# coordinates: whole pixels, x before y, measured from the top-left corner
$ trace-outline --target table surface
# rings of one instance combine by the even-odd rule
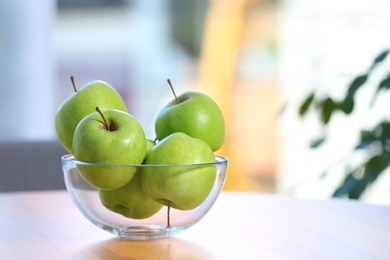
[[[0,259],[187,259],[336,259],[390,259],[390,207],[343,200],[312,200],[298,199],[285,196],[254,193],[223,192],[209,213],[196,225],[167,239],[144,241],[133,241],[121,239],[96,227],[83,217],[71,200],[66,191],[47,191],[45,192],[0,193]]]

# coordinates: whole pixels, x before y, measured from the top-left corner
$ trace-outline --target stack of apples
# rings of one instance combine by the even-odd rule
[[[217,104],[206,94],[194,91],[187,91],[177,97],[170,81],[168,80],[174,99],[160,110],[155,121],[156,138],[151,139],[146,137],[143,128],[135,117],[128,113],[124,100],[112,86],[102,80],[91,81],[78,91],[72,76],[71,79],[75,92],[63,102],[56,112],[55,126],[58,139],[66,150],[74,156],[81,176],[90,184],[98,189],[100,201],[108,209],[129,218],[140,219],[147,218],[158,212],[164,205],[181,210],[188,210],[196,208],[206,199],[214,184],[216,176],[215,159],[214,152],[220,148],[224,141],[225,129],[223,116]],[[200,165],[189,172],[184,165]],[[141,167],[151,165],[157,167]]]

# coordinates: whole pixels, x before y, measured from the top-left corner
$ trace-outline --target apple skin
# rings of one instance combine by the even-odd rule
[[[144,165],[161,165],[163,166],[146,167],[142,169],[142,186],[146,194],[162,204],[181,210],[187,210],[192,209],[198,206],[206,199],[214,184],[216,176],[216,168],[214,164],[206,164],[215,162],[214,153],[207,143],[200,139],[191,137],[186,134],[178,132],[171,135],[158,142],[145,159]],[[198,166],[188,166],[188,164],[201,164]]]
[[[92,113],[83,118],[77,126],[75,130],[73,141],[73,155],[77,161],[89,163],[99,163],[95,165],[91,164],[77,164],[77,168],[84,179],[92,185],[101,189],[113,189],[121,187],[130,181],[133,177],[137,168],[122,164],[142,164],[146,151],[146,138],[142,127],[135,117],[125,112],[113,109],[101,110],[112,130],[107,130],[103,122],[102,116],[97,112]],[[109,164],[103,166],[98,164],[102,163]]]
[[[149,217],[153,215],[159,211],[163,206],[163,205],[157,202],[148,196],[143,190],[141,184],[141,172],[137,171],[131,181],[125,185],[119,188],[111,190],[99,190],[99,196],[102,203],[106,208],[112,211],[122,215],[129,218],[136,219],[144,219]]]
[[[162,140],[171,134],[177,132],[183,132],[195,138],[203,139],[212,149],[214,151],[218,150],[223,144],[225,135],[225,128],[223,115],[217,104],[207,95],[201,92],[189,91],[178,96],[179,104],[177,104],[176,99],[174,99],[161,109],[156,119],[155,126],[155,130],[158,140]]]
[[[147,138],[146,143],[146,150],[145,159],[148,156],[149,152],[153,149],[156,144],[155,141],[151,140],[152,139]]]
[[[88,83],[82,88],[71,95],[61,104],[56,113],[55,120],[55,128],[58,139],[63,146],[68,152],[73,153],[72,148],[74,131],[79,122],[87,115],[94,112],[97,105],[101,110],[108,109],[115,109],[127,112],[127,109],[125,103],[119,94],[112,86],[105,82],[97,80],[98,81],[92,81]]]

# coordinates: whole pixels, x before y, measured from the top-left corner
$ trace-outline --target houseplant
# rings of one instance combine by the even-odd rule
[[[359,137],[357,143],[352,149],[351,154],[364,152],[364,158],[359,164],[346,162],[343,179],[337,188],[335,188],[332,195],[334,197],[346,197],[352,199],[359,199],[367,188],[375,182],[378,178],[390,165],[390,120],[384,116],[378,123],[371,128],[357,129],[351,129],[359,132]],[[332,119],[336,113],[341,113],[346,117],[355,113],[357,109],[361,105],[356,97],[358,92],[364,88],[369,86],[375,89],[372,93],[370,106],[363,109],[369,109],[374,106],[378,99],[379,95],[390,89],[390,70],[373,86],[369,80],[375,70],[382,66],[386,66],[385,62],[390,50],[385,50],[376,57],[367,71],[355,77],[347,87],[345,94],[341,99],[336,99],[329,95],[319,94],[314,90],[304,97],[301,103],[299,103],[299,116],[302,120],[307,117],[310,111],[315,111],[316,119],[321,122],[322,133],[320,137],[311,141],[310,146],[311,149],[319,149],[328,140],[332,138],[326,130]],[[328,175],[328,170],[325,170],[324,176]]]

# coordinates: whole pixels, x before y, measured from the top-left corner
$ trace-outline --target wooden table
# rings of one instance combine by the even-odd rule
[[[390,259],[390,207],[339,200],[320,201],[297,199],[284,196],[251,193],[223,192],[209,214],[193,227],[167,239],[144,241],[132,241],[121,239],[96,227],[85,219],[74,205],[66,191],[51,191],[46,192],[0,193],[0,259],[187,259],[331,259]]]

